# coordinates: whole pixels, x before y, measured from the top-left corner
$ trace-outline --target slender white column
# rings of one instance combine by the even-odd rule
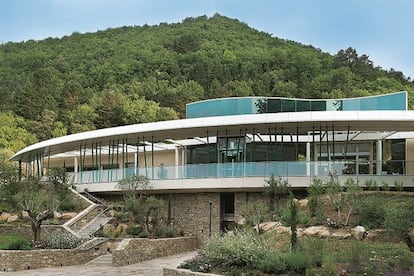
[[[310,147],[310,142],[307,142],[306,145],[306,155],[307,171],[307,176],[310,176],[310,156],[311,152]]]
[[[178,179],[179,165],[179,154],[177,146],[174,148],[175,156],[175,178]]]
[[[381,175],[382,171],[382,140],[377,140],[376,147],[376,173],[377,175]]]
[[[136,153],[134,153],[134,175],[137,175],[138,167],[138,154]]]
[[[76,157],[74,157],[74,172],[77,173],[78,171],[78,158]]]

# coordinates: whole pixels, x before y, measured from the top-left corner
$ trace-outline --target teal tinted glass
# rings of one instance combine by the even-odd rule
[[[311,111],[326,111],[326,102],[324,101],[311,101]]]
[[[296,107],[295,100],[289,100],[283,99],[282,102],[282,112],[294,112],[296,111]]]
[[[296,112],[310,111],[311,109],[311,102],[308,100],[297,100],[296,103],[297,104],[296,108]]]
[[[267,113],[278,113],[282,111],[282,100],[278,99],[268,99],[267,104]]]
[[[210,100],[188,104],[187,107],[187,118],[195,118],[213,116],[220,116],[265,113],[293,112],[314,111],[333,111],[372,110],[407,110],[407,92],[403,91],[395,93],[377,96],[346,99],[309,100],[305,99],[293,99],[277,98],[255,97],[227,98]]]

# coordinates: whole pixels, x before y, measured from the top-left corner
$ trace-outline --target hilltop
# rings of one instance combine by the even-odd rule
[[[185,103],[211,98],[241,96],[273,96],[311,98],[334,98],[367,96],[404,90],[414,92],[414,83],[400,72],[393,70],[387,71],[374,65],[365,54],[360,55],[352,48],[339,50],[336,55],[325,53],[316,47],[275,37],[251,28],[243,22],[216,14],[212,17],[203,16],[185,19],[177,24],[162,23],[155,26],[128,26],[90,33],[74,33],[59,39],[32,40],[19,43],[7,43],[0,46],[0,117],[3,123],[0,127],[0,146],[15,152],[22,147],[33,142],[76,132],[127,124],[180,118],[185,116]]]

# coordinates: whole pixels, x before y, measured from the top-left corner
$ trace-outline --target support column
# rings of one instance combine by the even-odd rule
[[[377,140],[376,147],[376,175],[381,175],[382,171],[382,140]]]
[[[370,161],[369,170],[369,174],[373,175],[373,167],[374,163],[373,165],[374,160],[373,151],[373,142],[370,142],[369,147],[369,157]]]
[[[177,145],[174,149],[175,159],[175,164],[174,162],[175,168],[175,177],[173,178],[178,179],[179,167],[179,155]]]
[[[314,175],[317,176],[318,174],[318,164],[319,166],[318,157],[319,154],[318,149],[318,144],[314,142],[314,161],[313,159],[314,163]]]
[[[134,175],[139,175],[137,174],[138,168],[138,154],[136,153],[134,153]]]
[[[310,165],[311,151],[311,147],[310,142],[307,142],[306,145],[306,162],[307,172],[307,176],[310,176],[311,167]]]

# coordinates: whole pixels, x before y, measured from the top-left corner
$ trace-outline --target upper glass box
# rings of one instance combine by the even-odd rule
[[[213,99],[191,103],[186,105],[186,118],[195,118],[215,116],[220,116],[267,113],[294,112],[317,111],[353,111],[376,110],[407,110],[407,91],[402,91],[394,93],[382,95],[356,98],[336,99],[300,99],[273,97],[245,97],[225,98]]]

